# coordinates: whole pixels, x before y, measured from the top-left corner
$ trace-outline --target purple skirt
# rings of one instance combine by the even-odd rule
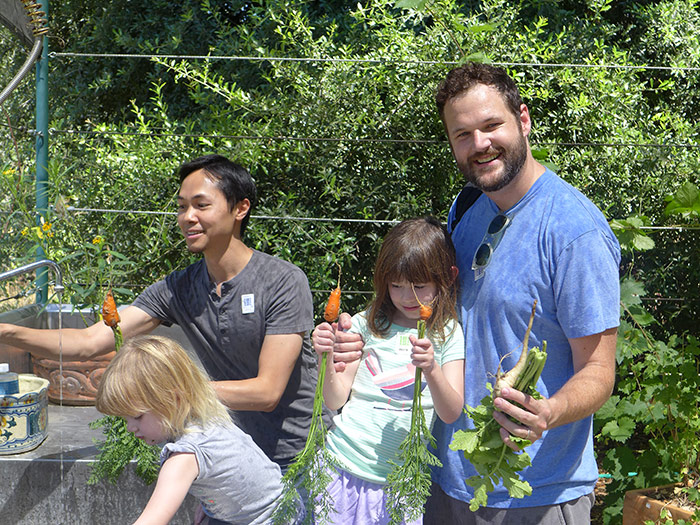
[[[374,483],[360,479],[338,468],[337,472],[332,473],[333,479],[326,488],[334,503],[334,509],[329,516],[329,523],[333,525],[387,525],[390,521],[390,517],[386,509],[386,498],[383,484]],[[405,525],[422,525],[422,517],[414,521],[408,522],[401,522]]]

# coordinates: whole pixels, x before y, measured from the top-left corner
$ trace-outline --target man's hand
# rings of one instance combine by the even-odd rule
[[[501,397],[494,399],[494,417],[501,426],[501,435],[505,443],[515,450],[519,449],[510,439],[510,434],[527,439],[532,442],[541,438],[544,431],[577,421],[589,416],[599,409],[609,397],[613,389],[615,377],[615,357],[617,329],[612,328],[598,334],[569,339],[573,358],[574,374],[560,389],[549,398],[535,399],[512,388],[502,389]],[[512,416],[517,422],[513,422],[508,416]]]
[[[336,372],[343,372],[348,364],[360,359],[362,355],[362,350],[364,346],[364,342],[359,334],[346,332],[351,328],[351,317],[347,312],[342,312],[337,323],[332,323],[335,330],[335,342],[333,350],[334,365]]]
[[[544,431],[549,428],[549,419],[551,415],[551,411],[548,398],[536,399],[512,388],[504,388],[501,392],[501,397],[494,398],[494,418],[502,427],[500,431],[502,439],[507,446],[516,451],[521,449],[510,439],[511,435],[526,439],[533,442],[541,438]],[[508,401],[516,402],[517,405]],[[514,421],[509,416],[513,417]]]

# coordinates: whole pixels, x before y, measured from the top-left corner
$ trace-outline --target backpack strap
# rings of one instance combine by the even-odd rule
[[[455,217],[451,224],[450,233],[452,233],[464,214],[474,203],[478,199],[483,192],[469,183],[467,183],[457,196],[455,206]]]

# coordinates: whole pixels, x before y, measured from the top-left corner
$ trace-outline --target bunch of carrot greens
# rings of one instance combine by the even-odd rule
[[[337,467],[337,462],[328,451],[325,444],[327,429],[323,421],[323,390],[325,379],[328,354],[323,352],[318,373],[318,379],[314,399],[311,423],[304,449],[298,453],[282,479],[284,490],[282,498],[272,517],[274,525],[286,525],[293,522],[298,512],[298,488],[306,493],[306,517],[303,524],[321,524],[326,523],[333,505],[333,501],[326,489],[332,478],[331,472]],[[337,286],[331,293],[324,312],[324,319],[331,324],[339,317],[341,291],[339,274]]]
[[[531,457],[524,451],[516,452],[503,442],[500,435],[500,425],[493,419],[494,399],[499,396],[502,389],[508,387],[518,390],[535,398],[542,398],[535,388],[546,361],[546,341],[543,341],[542,349],[535,347],[528,351],[528,342],[537,304],[535,300],[523,344],[521,355],[515,366],[506,373],[497,373],[495,385],[486,384],[491,394],[483,398],[479,406],[473,408],[467,405],[466,410],[474,425],[473,429],[455,431],[450,449],[463,451],[465,457],[473,466],[479,475],[466,478],[466,484],[474,488],[474,496],[470,502],[470,510],[474,511],[487,504],[489,494],[501,481],[512,498],[522,498],[532,494],[532,487],[519,476],[518,472],[531,465]],[[510,439],[522,448],[532,444],[529,440],[511,435]]]
[[[387,477],[385,492],[387,500],[386,506],[390,517],[390,525],[397,525],[403,522],[416,520],[423,514],[425,502],[430,493],[431,481],[431,467],[441,467],[442,463],[427,447],[428,441],[434,449],[436,442],[428,427],[422,405],[422,368],[416,367],[410,427],[407,435],[399,446],[399,463],[393,463],[394,466]],[[432,308],[428,305],[420,304],[420,319],[417,325],[419,339],[424,338],[426,331],[426,321],[432,316]]]
[[[92,468],[88,483],[93,485],[103,479],[115,483],[122,472],[132,459],[136,459],[136,474],[148,484],[152,483],[157,479],[159,451],[158,447],[147,444],[133,435],[126,427],[126,422],[123,418],[115,416],[104,416],[89,424],[92,429],[102,428],[105,440],[96,444],[98,451],[97,459]],[[103,322],[112,329],[115,340],[115,350],[119,351],[124,339],[119,324],[120,318],[112,292],[108,290],[102,306],[102,314]]]

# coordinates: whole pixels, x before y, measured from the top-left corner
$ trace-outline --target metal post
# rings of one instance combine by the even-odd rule
[[[49,117],[48,94],[48,39],[46,34],[43,38],[42,58],[36,62],[36,177],[36,224],[41,227],[41,217],[48,219],[48,144],[49,135],[48,130]],[[36,296],[36,303],[45,303],[48,299],[48,270],[44,268],[37,271],[36,281],[38,289]],[[48,18],[49,0],[39,0],[42,9]],[[37,260],[45,259],[46,255],[41,247],[38,247],[36,256]]]

